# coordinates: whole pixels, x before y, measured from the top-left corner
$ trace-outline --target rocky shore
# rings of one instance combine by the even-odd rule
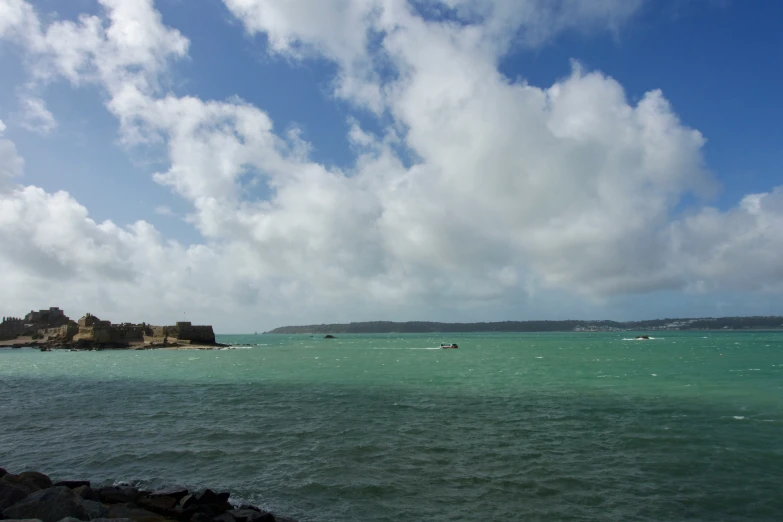
[[[92,488],[89,480],[67,480],[54,482],[45,474],[33,471],[11,474],[0,467],[0,518],[11,521],[70,522],[88,521],[99,522],[297,522],[290,518],[270,513],[255,506],[229,502],[230,492],[215,492],[209,489],[197,492],[179,488],[156,491],[147,491],[128,486]]]
[[[17,339],[0,342],[0,348],[38,348],[42,351],[60,350],[75,351],[120,350],[174,349],[185,350],[202,350],[228,348],[232,345],[215,342],[211,343],[200,343],[196,344],[175,342],[161,343],[125,342],[102,342],[88,341],[66,342],[59,340],[34,340],[29,338]]]

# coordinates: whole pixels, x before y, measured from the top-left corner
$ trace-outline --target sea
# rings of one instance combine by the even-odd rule
[[[783,333],[779,332],[666,332],[407,334],[341,335],[329,340],[320,335],[225,335],[217,338],[235,349],[72,352],[0,349],[0,466],[12,471],[39,470],[56,479],[91,479],[94,485],[123,482],[147,488],[180,486],[231,491],[232,501],[252,503],[303,522],[366,521],[738,521],[783,520]],[[459,349],[440,350],[441,342],[459,344]],[[650,333],[651,340],[635,340],[641,333]]]

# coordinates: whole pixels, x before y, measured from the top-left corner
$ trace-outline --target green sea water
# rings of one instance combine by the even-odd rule
[[[221,336],[219,341],[247,345],[237,350],[165,351],[44,352],[22,349],[0,351],[0,465],[12,471],[41,470],[57,479],[88,478],[96,482],[122,480],[148,487],[177,485],[229,489],[233,497],[306,521],[684,520],[783,520],[783,332],[659,332],[650,341],[634,341],[631,333],[476,334],[450,335],[344,335],[334,341],[305,335]],[[458,342],[458,350],[437,350],[441,342]]]

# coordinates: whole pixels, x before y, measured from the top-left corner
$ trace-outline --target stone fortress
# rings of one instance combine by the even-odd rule
[[[178,322],[172,326],[158,326],[126,323],[114,324],[88,313],[76,322],[67,317],[59,307],[53,307],[46,310],[32,311],[23,318],[11,317],[4,317],[0,326],[0,342],[29,337],[33,341],[51,344],[81,347],[98,346],[126,347],[196,345],[216,345],[214,332],[212,326],[197,326],[187,322]]]

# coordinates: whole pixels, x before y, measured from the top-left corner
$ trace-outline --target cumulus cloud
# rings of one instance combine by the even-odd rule
[[[4,133],[7,127],[1,119],[0,121],[0,190],[9,186],[14,178],[22,175],[24,166],[24,161],[18,154],[15,144],[11,141],[4,138]]]
[[[127,144],[164,144],[170,165],[151,176],[192,205],[188,219],[204,238],[204,244],[187,247],[167,240],[145,221],[124,228],[91,220],[87,210],[66,193],[53,194],[7,181],[21,174],[23,164],[11,142],[0,139],[0,180],[5,178],[0,225],[4,245],[0,280],[15,296],[28,295],[54,277],[109,307],[169,313],[188,306],[222,316],[223,325],[246,326],[259,309],[268,310],[267,323],[387,317],[405,318],[438,310],[505,305],[547,292],[592,298],[660,290],[708,291],[739,287],[779,293],[783,277],[775,256],[783,247],[783,188],[748,196],[727,213],[708,207],[680,219],[676,211],[685,194],[708,195],[716,184],[702,162],[703,135],[681,122],[661,91],[651,90],[635,103],[629,101],[620,82],[598,71],[586,71],[575,61],[570,75],[546,87],[510,81],[499,72],[497,62],[512,45],[540,45],[566,30],[617,30],[638,11],[641,2],[561,0],[557,2],[448,0],[425,2],[330,0],[324,2],[223,0],[249,33],[267,35],[270,51],[294,60],[327,59],[336,64],[335,93],[359,108],[385,114],[393,121],[376,136],[352,120],[348,138],[356,151],[356,163],[342,171],[313,162],[297,131],[279,132],[265,111],[239,99],[215,101],[165,92],[166,65],[187,55],[188,39],[163,23],[151,0],[102,0],[104,14],[42,25],[28,3],[8,0],[0,35],[19,42],[28,54],[34,79],[98,85],[107,94],[106,108],[119,119],[121,137]],[[255,187],[264,184],[268,198],[253,197]],[[402,147],[415,162],[408,166],[397,153]],[[434,5],[442,16],[427,14]]]
[[[28,130],[42,134],[49,134],[57,127],[57,123],[53,115],[47,108],[43,99],[26,96],[21,99],[22,111],[22,120],[21,125]]]

